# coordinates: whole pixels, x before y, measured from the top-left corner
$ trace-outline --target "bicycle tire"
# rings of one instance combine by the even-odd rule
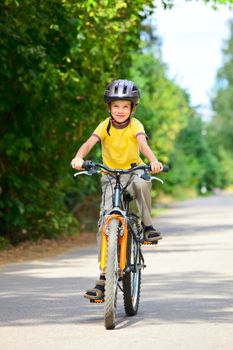
[[[140,300],[141,282],[141,275],[140,258],[139,251],[136,255],[137,249],[137,243],[132,236],[131,231],[129,231],[127,245],[127,265],[130,269],[130,271],[126,273],[123,278],[123,289],[124,305],[125,313],[129,316],[133,316],[137,314]],[[131,268],[136,266],[136,271],[132,271]]]
[[[116,219],[112,219],[109,224],[108,246],[107,251],[106,269],[105,278],[106,278],[105,283],[105,302],[104,313],[105,325],[106,329],[114,329],[116,324],[116,313],[117,295],[118,273],[118,253],[117,248],[118,231],[119,221]]]

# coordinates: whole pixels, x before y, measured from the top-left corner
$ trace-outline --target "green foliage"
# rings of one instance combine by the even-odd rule
[[[225,43],[225,47],[223,51],[223,59],[224,63],[222,67],[219,69],[216,82],[216,92],[212,102],[212,106],[214,111],[214,116],[209,127],[209,143],[211,147],[215,149],[215,153],[218,160],[219,166],[221,173],[221,187],[233,182],[233,140],[233,98],[232,100],[233,92],[233,21],[230,22],[230,35],[229,40]]]
[[[5,249],[9,247],[10,245],[9,240],[6,238],[2,236],[0,236],[0,251]]]
[[[230,169],[231,162],[229,156],[223,149],[221,143],[219,144],[220,150],[216,155],[216,145],[211,144],[210,139],[210,131],[195,110],[190,107],[189,98],[188,94],[166,77],[166,67],[161,61],[159,50],[155,51],[151,54],[151,48],[147,49],[143,47],[143,54],[138,54],[134,55],[133,64],[131,71],[132,79],[135,79],[142,92],[142,98],[137,112],[137,116],[142,119],[149,137],[149,143],[155,153],[163,163],[169,163],[171,167],[171,171],[168,176],[164,175],[166,182],[162,189],[166,192],[177,196],[177,191],[185,191],[187,189],[197,193],[205,186],[209,191],[216,187],[224,188],[230,181],[232,172]],[[153,194],[154,198],[159,192],[154,190]]]
[[[176,185],[180,185],[181,177],[184,185],[199,188],[203,181],[208,182],[208,170],[204,160],[209,159],[208,164],[215,174],[217,166],[217,162],[221,162],[222,169],[229,169],[229,158],[230,148],[225,145],[215,157],[207,148],[207,144],[203,141],[202,126],[189,105],[189,96],[173,82],[166,77],[166,67],[162,61],[158,51],[153,52],[158,45],[157,38],[153,36],[153,28],[142,21],[150,15],[153,7],[153,0],[120,1],[116,0],[54,0],[49,2],[33,0],[3,0],[0,4],[0,82],[0,214],[0,247],[27,239],[37,239],[41,237],[55,237],[61,234],[72,234],[72,230],[78,227],[78,222],[72,214],[79,202],[98,191],[98,179],[80,179],[74,183],[69,163],[76,150],[90,135],[96,126],[108,114],[102,98],[104,88],[109,81],[116,78],[132,78],[142,90],[142,100],[137,112],[138,117],[143,119],[151,147],[162,161],[172,163],[173,167],[166,190],[171,192]],[[231,87],[230,76],[227,72],[227,88],[223,88],[224,98],[216,100],[216,109],[223,109],[225,120],[231,109]],[[151,36],[148,45],[142,49],[141,30],[150,32]],[[97,146],[89,156],[93,159],[100,159],[100,151]],[[216,175],[221,186],[229,182],[222,174]],[[163,1],[167,7],[173,1]],[[225,132],[232,130],[230,123]],[[208,145],[214,140],[209,136]],[[218,122],[220,130],[224,123]],[[227,143],[232,141],[230,133]]]
[[[104,87],[112,78],[127,75],[127,68],[130,64],[131,52],[137,50],[140,39],[140,23],[146,13],[145,6],[150,6],[153,1],[110,1],[106,0],[92,1],[55,0],[51,2],[32,0],[17,1],[5,0],[0,3],[0,45],[1,49],[0,62],[0,113],[1,117],[0,146],[1,155],[0,166],[0,212],[1,234],[7,237],[13,242],[28,238],[44,236],[48,237],[55,236],[60,232],[68,232],[73,223],[73,215],[66,210],[65,203],[71,203],[69,192],[76,193],[75,197],[81,200],[86,193],[81,186],[75,189],[69,165],[75,150],[90,134],[99,121],[105,117],[105,107],[102,101],[102,94]],[[93,186],[88,191],[97,191]],[[83,180],[80,184],[86,184],[88,180]]]
[[[216,86],[216,95],[213,101],[213,107],[215,114],[213,121],[217,133],[224,145],[227,149],[232,150],[233,148],[233,120],[232,116],[233,106],[233,101],[232,97],[233,89],[233,20],[230,26],[230,38],[225,45],[223,52],[224,61],[224,65],[219,69],[217,77]]]
[[[194,113],[189,120],[188,124],[180,133],[176,140],[171,156],[172,171],[168,181],[171,192],[178,185],[184,188],[191,188],[197,192],[199,192],[204,185],[208,190],[212,190],[215,187],[219,187],[220,185],[218,178],[219,176],[217,160],[207,142],[205,127],[199,115]]]
[[[138,117],[142,116],[143,120],[142,120],[149,138],[150,146],[155,150],[159,157],[164,162],[168,162],[168,153],[172,150],[175,139],[179,132],[187,123],[191,111],[189,104],[188,97],[182,89],[178,87],[175,83],[166,77],[166,68],[159,57],[157,57],[149,51],[143,54],[134,55],[133,65],[131,71],[131,76],[138,84],[142,92],[141,101],[137,113]]]

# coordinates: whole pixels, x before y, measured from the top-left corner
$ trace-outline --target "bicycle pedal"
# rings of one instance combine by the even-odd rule
[[[152,241],[145,241],[144,240],[143,245],[154,245],[158,244],[158,241],[150,242]]]
[[[90,299],[90,303],[95,303],[99,304],[100,303],[104,303],[104,299],[96,299],[94,300]]]

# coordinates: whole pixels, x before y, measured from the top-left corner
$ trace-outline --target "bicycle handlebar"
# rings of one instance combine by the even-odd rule
[[[84,161],[82,168],[88,171],[94,170],[93,171],[97,168],[100,168],[105,170],[110,173],[114,174],[118,173],[119,174],[128,174],[136,170],[152,171],[151,170],[151,166],[149,165],[144,165],[134,166],[134,165],[129,169],[125,170],[121,169],[113,169],[109,168],[103,164],[95,163],[89,160]],[[169,171],[169,167],[167,166],[163,166],[163,168],[162,172],[167,172]]]

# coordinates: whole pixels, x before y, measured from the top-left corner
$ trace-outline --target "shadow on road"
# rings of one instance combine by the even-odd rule
[[[195,324],[220,323],[231,324],[233,317],[233,300],[232,257],[232,216],[233,196],[222,198],[210,198],[204,201],[199,199],[181,204],[157,218],[158,228],[164,229],[164,239],[159,247],[155,249],[148,247],[146,259],[149,265],[143,276],[141,300],[138,316],[126,317],[124,312],[122,298],[119,296],[118,319],[117,329],[144,324]],[[17,326],[47,324],[103,325],[103,304],[97,305],[90,304],[83,296],[83,292],[94,285],[96,277],[93,265],[97,268],[96,255],[94,249],[82,249],[60,257],[43,261],[6,266],[1,272],[0,279],[0,326]],[[202,203],[206,204],[205,209],[201,208]],[[222,210],[223,202],[225,206]]]
[[[64,270],[64,275],[59,278],[53,277],[41,277],[54,267],[53,263],[30,265],[24,264],[20,271],[10,272],[6,271],[3,275],[1,289],[0,326],[16,326],[46,324],[103,324],[103,305],[93,305],[83,298],[83,291],[93,285],[93,279],[82,277],[65,277],[65,270],[70,268],[69,263],[60,261],[58,268]],[[231,278],[215,273],[193,271],[185,273],[152,274],[143,276],[141,301],[138,315],[134,317],[125,317],[122,300],[119,300],[118,315],[118,330],[141,321],[151,324],[176,323],[199,323],[204,321],[214,323],[218,322],[232,323],[233,315],[233,298],[232,294],[233,282]],[[14,276],[13,282],[9,283],[9,276]],[[33,272],[41,270],[40,277]]]
[[[232,323],[233,315],[233,297],[232,293],[233,287],[233,282],[230,276],[229,278],[220,274],[200,271],[182,273],[174,273],[164,276],[148,275],[144,284],[145,296],[143,299],[143,305],[146,311],[142,310],[142,316],[148,323],[197,323],[203,322],[220,323]]]

